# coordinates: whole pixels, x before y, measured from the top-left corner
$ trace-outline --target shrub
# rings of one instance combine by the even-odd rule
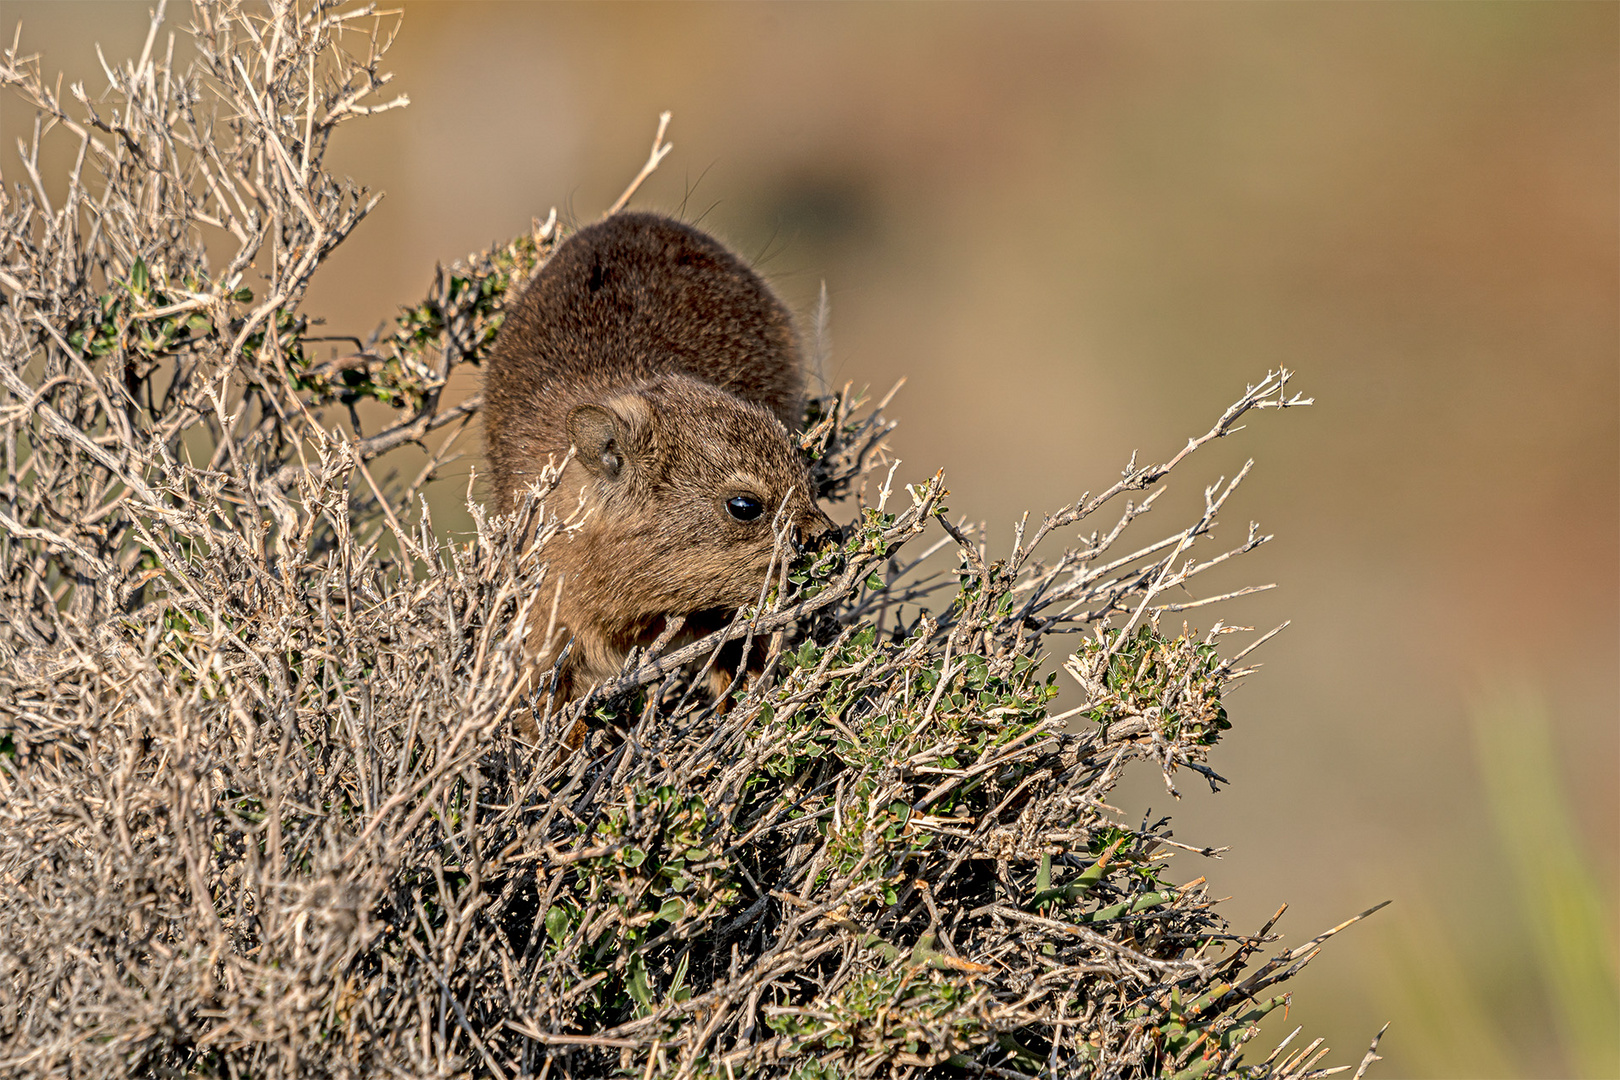
[[[1208,489],[1203,514],[1158,542],[1124,541],[1167,473],[1252,411],[1306,404],[1270,373],[1177,454],[1043,519],[1002,558],[948,516],[943,478],[898,490],[876,472],[889,422],[845,392],[813,402],[804,444],[826,498],[853,501],[847,540],[808,563],[782,562],[775,588],[724,632],[674,652],[635,656],[617,680],[563,711],[528,690],[522,636],[531,606],[548,601],[545,543],[567,525],[567,507],[540,491],[515,522],[476,519],[470,538],[442,543],[421,494],[479,408],[442,400],[451,371],[478,362],[499,326],[502,298],[547,257],[556,222],[436,275],[426,298],[354,350],[325,360],[301,301],[311,276],[376,202],[324,168],[324,150],[338,127],[390,106],[379,61],[396,27],[370,9],[210,1],[194,7],[188,39],[164,33],[161,7],[138,58],[110,70],[107,95],[60,100],[37,60],[8,50],[0,78],[39,110],[22,158],[27,180],[0,195],[0,433],[6,464],[0,517],[0,1066],[16,1075],[657,1075],[1316,1076],[1318,1043],[1250,1063],[1246,1045],[1326,935],[1255,964],[1272,931],[1230,932],[1202,883],[1171,874],[1168,821],[1128,825],[1104,800],[1133,761],[1220,782],[1207,757],[1230,724],[1221,697],[1257,644],[1221,648],[1235,628],[1174,629],[1173,614],[1226,598],[1172,601],[1167,592],[1269,539],[1253,529],[1238,547],[1203,559],[1190,555],[1248,471]],[[769,641],[765,674],[717,706],[690,692],[695,671],[738,636]],[[39,166],[43,140],[74,139],[77,162],[56,199]],[[378,482],[370,464],[400,447],[432,445],[415,478]],[[1055,642],[1087,701],[1053,716]],[[1106,514],[1108,522],[1053,559],[1036,549]],[[592,735],[582,751],[563,753],[560,736],[583,719]],[[360,404],[392,418],[365,435]],[[532,746],[512,733],[520,714],[540,731]]]

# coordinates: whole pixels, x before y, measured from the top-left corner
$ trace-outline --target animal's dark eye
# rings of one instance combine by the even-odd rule
[[[735,519],[742,522],[751,522],[760,517],[764,508],[762,502],[750,496],[740,495],[729,498],[726,503],[726,508],[729,514]]]

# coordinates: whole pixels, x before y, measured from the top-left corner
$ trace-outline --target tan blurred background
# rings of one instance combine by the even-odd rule
[[[1279,538],[1223,580],[1281,585],[1199,619],[1292,627],[1262,651],[1266,667],[1228,701],[1235,726],[1213,761],[1234,785],[1216,796],[1186,780],[1176,806],[1153,775],[1136,776],[1114,800],[1132,814],[1174,812],[1181,840],[1233,846],[1224,860],[1176,868],[1212,878],[1236,926],[1251,930],[1285,900],[1291,945],[1384,898],[1396,904],[1336,941],[1294,985],[1297,1004],[1261,1038],[1272,1043],[1299,1022],[1350,1062],[1386,1019],[1384,1077],[1603,1075],[1612,1027],[1584,1055],[1559,1033],[1559,998],[1537,950],[1549,910],[1511,875],[1525,845],[1504,847],[1470,718],[1507,700],[1529,700],[1510,723],[1545,710],[1557,754],[1551,798],[1568,800],[1572,841],[1593,869],[1608,941],[1582,947],[1612,950],[1620,815],[1620,514],[1620,5],[1593,4],[719,5],[597,6],[410,2],[390,65],[412,106],[341,130],[330,160],[388,198],[318,279],[308,306],[336,331],[364,333],[423,292],[434,265],[514,235],[554,205],[566,220],[600,215],[643,161],[660,110],[672,109],[674,151],[635,203],[696,218],[750,255],[804,317],[824,280],[832,302],[832,379],[883,388],[905,374],[894,444],[907,480],[946,468],[956,510],[988,523],[1003,548],[1021,510],[1045,511],[1112,482],[1132,451],[1168,455],[1270,367],[1289,365],[1314,408],[1259,416],[1244,433],[1195,456],[1143,529],[1167,533],[1208,483],[1254,456],[1258,467],[1227,511],[1220,540],[1237,541],[1252,518]],[[96,91],[95,41],[113,58],[139,50],[145,5],[5,1],[3,28]],[[7,136],[32,119],[6,102]]]

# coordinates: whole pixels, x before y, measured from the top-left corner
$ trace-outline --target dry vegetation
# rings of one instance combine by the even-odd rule
[[[835,513],[853,520],[842,548],[795,566],[723,635],[769,639],[766,674],[721,711],[687,690],[717,641],[635,659],[619,680],[560,716],[523,688],[523,613],[547,597],[544,542],[567,523],[542,492],[516,523],[485,521],[454,545],[436,537],[420,494],[478,409],[440,401],[452,369],[477,362],[499,325],[501,297],[546,256],[551,226],[436,276],[428,297],[360,347],[321,346],[299,304],[312,273],[375,204],[365,191],[324,171],[323,152],[336,129],[388,106],[379,62],[395,24],[368,8],[200,3],[177,30],[157,18],[136,59],[108,68],[106,93],[63,92],[14,44],[0,75],[40,116],[0,197],[0,606],[0,1073],[39,1076],[876,1076],[1321,1076],[1317,1043],[1251,1052],[1256,1021],[1287,999],[1275,989],[1314,955],[1322,939],[1264,958],[1270,928],[1232,933],[1201,883],[1173,874],[1167,822],[1129,823],[1105,798],[1132,763],[1219,780],[1206,758],[1229,723],[1220,699],[1258,639],[1176,631],[1192,577],[1265,541],[1254,529],[1234,550],[1194,555],[1243,475],[1208,489],[1204,514],[1157,543],[1127,539],[1167,472],[1254,411],[1303,403],[1269,375],[1180,452],[1032,525],[1003,557],[947,517],[942,479],[897,490],[876,471],[888,422],[843,394],[815,402],[805,446]],[[406,444],[432,446],[427,468],[398,480],[366,464]],[[66,183],[40,174],[40,146],[69,139],[78,156]],[[1048,714],[1058,678],[1077,680],[1088,700],[1070,716]],[[392,410],[392,423],[366,435],[356,405],[371,398]],[[559,737],[582,715],[593,733],[581,753],[559,754]],[[537,746],[512,735],[518,714],[535,717]],[[1050,559],[1036,549],[1059,534],[1077,545]]]

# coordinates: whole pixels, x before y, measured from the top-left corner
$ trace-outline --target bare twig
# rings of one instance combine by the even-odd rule
[[[666,111],[660,114],[658,126],[648,159],[624,191],[605,213],[603,217],[610,217],[623,209],[644,181],[653,173],[664,158],[674,148],[672,143],[663,143],[664,136],[672,117],[672,112]]]

